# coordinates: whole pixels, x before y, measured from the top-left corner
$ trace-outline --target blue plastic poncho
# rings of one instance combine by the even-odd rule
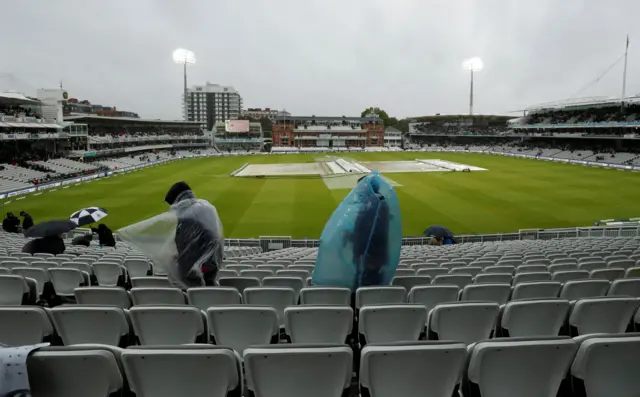
[[[391,281],[399,261],[402,239],[402,229],[399,203],[394,189],[376,172],[372,172],[359,182],[340,204],[326,224],[321,236],[318,256],[312,278],[313,285],[341,286],[349,288],[353,291],[362,286],[377,285],[388,285]]]

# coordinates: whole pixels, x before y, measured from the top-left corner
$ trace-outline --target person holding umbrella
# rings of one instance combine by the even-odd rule
[[[454,237],[453,233],[447,228],[443,226],[437,225],[432,225],[424,231],[424,237],[431,237],[438,243],[434,243],[430,245],[448,245],[456,243]]]
[[[96,228],[91,228],[92,232],[98,234],[99,242],[100,246],[112,247],[116,247],[116,242],[112,232],[110,228],[108,228],[105,224],[101,224]]]
[[[22,247],[22,252],[31,254],[40,253],[47,253],[55,255],[64,253],[66,248],[61,235],[70,231],[76,228],[75,224],[68,220],[55,220],[41,223],[30,228],[25,233],[25,237],[34,237],[35,239],[28,242]]]
[[[26,211],[21,211],[19,215],[23,217],[22,228],[23,226],[23,232],[28,230],[28,229],[34,225],[33,219],[32,219],[31,215],[25,212]]]
[[[108,215],[108,213],[104,208],[98,207],[88,207],[75,212],[70,216],[70,220],[78,226],[78,227],[88,225],[97,222]],[[114,247],[117,245],[111,229],[104,224],[100,224],[97,228],[91,228],[92,233],[98,234],[99,239],[99,243],[101,246]],[[86,239],[82,239],[82,245],[87,244]]]

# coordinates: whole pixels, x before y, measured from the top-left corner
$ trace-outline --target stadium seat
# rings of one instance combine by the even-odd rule
[[[284,309],[289,306],[296,305],[298,300],[296,293],[292,288],[284,287],[253,287],[244,289],[243,300],[246,304],[255,305],[261,305],[273,307],[276,311],[278,318],[278,323],[281,328],[285,327],[284,314]]]
[[[449,270],[445,268],[441,268],[440,267],[436,268],[423,268],[418,270],[417,272],[417,276],[424,276],[429,277],[432,279],[439,275],[444,275],[448,274]]]
[[[611,335],[611,337],[595,337],[587,339],[581,343],[571,368],[571,378],[575,397],[606,397],[610,396],[631,397],[636,396],[640,387],[640,378],[637,372],[637,359],[640,355],[640,336],[630,337]]]
[[[578,280],[565,282],[560,293],[560,298],[566,299],[571,301],[581,299],[583,298],[598,297],[606,295],[611,283],[607,280],[589,279],[587,280]]]
[[[573,265],[577,265],[577,259],[573,258],[568,258],[564,257],[566,258],[553,259],[552,261],[552,265],[550,267],[554,265],[561,265],[566,264]],[[567,270],[572,270],[570,269],[564,269]]]
[[[290,270],[303,270],[307,272],[307,276],[311,276],[312,273],[315,267],[314,265],[294,264],[295,265],[291,265],[287,268]]]
[[[151,267],[148,261],[143,259],[125,259],[124,266],[130,278],[141,277],[145,277],[151,273]]]
[[[568,321],[570,328],[570,332],[572,336],[582,335],[596,333],[624,333],[640,303],[637,298],[623,297],[605,297],[603,298],[587,298],[576,301],[572,308]]]
[[[177,345],[195,343],[206,343],[207,339],[205,332],[203,314],[198,308],[190,306],[134,306],[129,311],[133,328],[136,335],[141,345]],[[175,326],[167,326],[172,324]]]
[[[463,382],[462,392],[465,397],[515,396],[526,397],[556,396],[563,380],[571,364],[578,346],[573,340],[556,338],[513,338],[511,339],[498,339],[479,342],[470,348],[470,356],[466,373]]]
[[[356,308],[359,309],[366,305],[398,304],[406,302],[407,292],[404,287],[396,286],[377,286],[373,287],[362,287],[357,289],[356,294]]]
[[[129,344],[129,324],[127,316],[122,308],[115,307],[99,306],[63,305],[51,309],[50,313],[53,324],[64,345],[85,344],[101,344],[114,346],[125,347]]]
[[[496,284],[504,284],[502,283],[510,284],[512,283],[513,277],[510,273],[482,273],[474,277],[474,284],[481,284],[485,283]]]
[[[594,270],[590,272],[590,278],[595,279],[605,279],[611,281],[624,277],[625,273],[625,269],[619,268],[609,268],[605,269],[600,269]]]
[[[82,287],[74,289],[74,295],[78,304],[89,305],[99,305],[112,306],[124,309],[129,309],[131,306],[131,301],[129,295],[125,289],[120,287]]]
[[[245,270],[270,270],[268,269],[257,269],[254,265],[248,264],[234,264],[232,265],[225,265],[222,270],[228,270],[233,271],[238,274],[242,271]],[[275,270],[272,271],[275,272]]]
[[[396,286],[400,286],[404,287],[406,291],[410,291],[414,286],[431,285],[431,278],[427,276],[395,276],[392,280],[392,285]]]
[[[511,284],[474,284],[465,286],[461,293],[460,301],[484,301],[495,302],[499,304],[503,304],[507,302],[511,294]]]
[[[466,274],[470,275],[474,277],[479,274],[482,273],[483,269],[482,267],[472,266],[468,266],[464,267],[458,267],[451,269],[450,274]]]
[[[516,275],[520,273],[532,273],[547,272],[547,266],[543,265],[534,265],[526,264],[528,265],[523,265],[516,268]]]
[[[430,285],[428,286],[420,286],[412,288],[409,293],[408,298],[409,303],[424,305],[428,312],[440,303],[444,303],[457,302],[460,291],[458,287],[453,285]]]
[[[84,284],[85,280],[83,273],[79,270],[66,268],[50,268],[48,271],[48,275],[51,281],[56,294],[57,296],[70,297],[74,296],[74,290]]]
[[[20,275],[0,275],[0,306],[15,305],[20,305],[27,301],[30,290],[24,277]]]
[[[17,275],[21,276],[25,278],[30,278],[36,281],[36,292],[38,297],[42,297],[44,290],[45,284],[50,282],[48,274],[45,270],[37,268],[25,267],[16,267],[11,270],[11,273]]]
[[[91,267],[99,285],[102,286],[124,286],[125,276],[126,272],[124,267],[118,264],[106,262],[103,263],[99,262],[95,262]]]
[[[588,262],[579,263],[578,266],[578,270],[585,270],[590,272],[594,270],[602,269],[606,269],[606,265],[604,261],[590,261]]]
[[[481,302],[458,302],[456,303],[447,303],[439,304],[429,312],[427,336],[429,340],[451,340],[460,341],[468,344],[489,338],[494,327],[499,313],[500,307],[497,303]]]
[[[359,377],[361,393],[362,397],[377,396],[381,397],[436,396],[452,396],[460,380],[460,376],[465,366],[467,348],[465,344],[454,342],[427,341],[429,342],[420,342],[368,345],[362,349]]]
[[[358,331],[360,335],[362,344],[377,343],[384,343],[406,341],[417,341],[424,329],[427,318],[427,312],[426,307],[422,305],[406,304],[395,304],[391,305],[368,305],[361,308],[359,312],[358,325]]]
[[[625,272],[625,278],[640,278],[640,267],[631,267],[633,268],[628,268]]]
[[[511,265],[500,265],[498,266],[492,266],[484,268],[483,274],[508,274],[513,275],[515,271],[516,267]]]
[[[468,285],[473,283],[473,276],[466,274],[448,274],[446,275],[442,275],[436,276],[433,280],[433,284],[438,285],[438,284],[449,285],[456,285],[460,289],[461,289]]]
[[[295,299],[297,303],[300,292],[305,285],[305,281],[297,277],[272,276],[274,277],[265,277],[262,281],[262,285],[266,287],[284,287],[293,289],[295,292]]]
[[[640,298],[640,278],[635,279],[631,278],[629,279],[618,279],[613,281],[607,295],[612,296],[628,296],[633,297]]]
[[[520,299],[551,298],[559,297],[558,296],[562,287],[562,283],[555,281],[540,281],[534,282],[520,283],[514,286],[511,299],[513,300]]]
[[[551,279],[551,272],[538,272],[536,273],[517,273],[514,277],[513,282],[513,286],[521,283],[527,283],[541,281],[547,281]]]
[[[274,276],[273,272],[269,270],[261,270],[254,269],[250,270],[243,270],[239,272],[241,278],[242,277],[247,277],[256,278],[261,282],[265,277],[269,277]],[[305,276],[306,278],[306,274],[305,272]]]
[[[300,304],[305,305],[339,305],[350,306],[351,292],[348,288],[334,287],[309,287],[301,289],[300,293]]]
[[[211,340],[216,344],[231,347],[241,355],[244,350],[250,346],[257,345],[263,345],[271,343],[277,343],[279,335],[278,317],[275,309],[271,307],[244,305],[230,306],[223,306],[211,307],[206,310],[207,322]]]
[[[256,266],[257,271],[258,270],[266,270],[271,271],[275,274],[278,270],[285,270],[285,266],[284,265],[274,264],[261,264]],[[228,267],[229,266],[225,267],[228,268]]]
[[[556,281],[563,283],[570,281],[588,279],[589,277],[589,272],[585,270],[572,270],[570,271],[560,271],[553,273],[551,280]]]
[[[173,287],[173,286],[167,277],[151,276],[143,276],[141,277],[131,277],[131,283],[133,288],[155,287],[164,288],[169,288]]]
[[[0,307],[0,343],[10,346],[19,346],[30,345],[46,341],[53,333],[53,327],[47,314],[43,308],[36,306],[18,306],[14,307]]]
[[[498,336],[509,337],[558,336],[568,314],[570,307],[569,301],[564,299],[535,299],[533,300],[526,300],[512,301],[505,304],[502,310],[502,314],[498,325],[497,332]]]
[[[242,303],[242,297],[237,289],[229,287],[196,287],[187,289],[187,295],[189,304],[198,308],[201,310],[205,311],[210,307],[224,305],[237,305]]]
[[[133,305],[184,305],[186,302],[184,293],[180,289],[174,288],[164,288],[145,287],[141,288],[132,288],[129,292]]]
[[[223,287],[232,287],[237,289],[240,294],[242,294],[245,288],[252,287],[257,287],[261,285],[260,279],[253,277],[221,277],[218,281],[219,285]]]
[[[285,270],[280,270],[276,271],[275,275],[277,276],[284,277],[296,277],[300,278],[304,280],[309,276],[308,272],[304,270],[291,270],[287,269]]]
[[[625,269],[625,270],[629,268],[634,267],[636,262],[630,259],[619,259],[617,260],[608,261],[607,264],[607,268],[620,268]]]
[[[122,362],[126,376],[129,381],[131,391],[138,396],[171,397],[183,395],[187,389],[190,396],[216,396],[241,397],[243,384],[241,365],[235,353],[229,348],[220,346],[200,345],[187,345],[185,346],[145,346],[123,350]]]
[[[531,258],[533,259],[529,259],[525,260],[525,265],[530,266],[545,266],[545,268],[551,265],[551,261],[545,258]],[[540,271],[542,270],[537,270]]]
[[[332,343],[341,344],[346,342],[348,335],[352,332],[353,318],[353,308],[346,306],[292,306],[285,309],[285,326],[286,332],[291,338],[291,343]]]
[[[120,369],[120,349],[104,345],[78,345],[74,346],[56,347],[51,346],[43,347],[30,354],[27,360],[27,370],[32,396],[37,397],[100,397],[118,395],[123,391],[124,381]]]
[[[305,345],[293,344],[289,347],[271,346],[256,346],[245,350],[244,358],[247,386],[251,396],[268,397],[294,397],[298,396],[313,397],[339,397],[347,394],[351,385],[353,354],[349,346],[332,345]],[[317,376],[322,373],[322,377]]]
[[[4,261],[0,262],[0,266],[4,268],[10,269],[10,270],[16,267],[28,267],[29,263],[25,261],[15,260],[2,260]]]
[[[514,267],[514,268],[522,265],[522,260],[520,259],[515,258],[513,259],[502,259],[498,261],[497,266],[509,266]]]

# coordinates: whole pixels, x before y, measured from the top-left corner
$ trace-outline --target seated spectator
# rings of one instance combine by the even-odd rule
[[[15,217],[13,213],[12,212],[8,212],[7,217],[3,220],[2,227],[3,225],[3,230],[10,233],[18,233],[19,231],[18,229],[20,225],[20,221],[19,218]]]
[[[99,243],[101,246],[116,247],[116,242],[112,232],[110,228],[109,228],[104,224],[100,224],[97,229],[91,228],[92,232],[98,234],[99,239]]]
[[[24,233],[25,232],[31,227],[35,224],[34,223],[32,217],[27,213],[23,211],[21,211],[20,214],[24,219],[22,225]]]
[[[22,251],[24,253],[28,253],[32,255],[36,253],[47,253],[51,254],[56,255],[64,253],[66,247],[63,240],[60,236],[48,236],[50,237],[38,238],[30,241],[23,246]]]

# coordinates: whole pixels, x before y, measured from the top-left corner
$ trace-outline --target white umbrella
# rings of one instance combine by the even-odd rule
[[[72,214],[69,219],[73,222],[78,226],[82,226],[93,223],[97,222],[108,215],[107,211],[105,209],[98,207],[89,207],[80,210]]]

